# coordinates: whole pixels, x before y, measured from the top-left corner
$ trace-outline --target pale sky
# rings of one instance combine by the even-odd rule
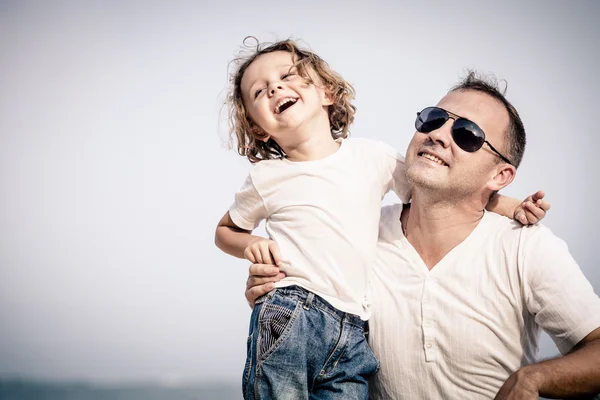
[[[0,1],[0,377],[17,376],[49,379],[87,379],[97,381],[156,379],[166,382],[193,380],[239,381],[242,372],[250,311],[243,296],[248,264],[221,253],[213,244],[214,229],[248,172],[251,164],[222,146],[228,127],[218,116],[227,88],[227,66],[248,34],[269,41],[291,37],[301,39],[356,87],[358,110],[352,136],[382,140],[404,152],[413,133],[415,112],[436,103],[469,67],[508,80],[507,95],[520,112],[528,132],[528,145],[516,181],[503,193],[520,198],[543,188],[553,207],[543,223],[565,241],[598,294],[600,278],[594,253],[600,216],[596,208],[598,167],[595,152],[600,146],[597,124],[600,56],[599,1],[506,1],[499,3],[473,1],[416,3],[405,1],[204,2],[200,1]],[[546,337],[540,356],[556,354],[555,346]]]

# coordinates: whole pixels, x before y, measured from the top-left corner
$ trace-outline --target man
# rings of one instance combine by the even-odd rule
[[[525,132],[519,115],[494,84],[481,80],[471,73],[434,107],[423,110],[417,118],[415,133],[406,154],[407,177],[414,186],[410,207],[399,205],[382,208],[377,259],[372,281],[373,316],[370,322],[370,343],[382,366],[371,385],[370,392],[373,399],[536,399],[540,396],[563,398],[590,395],[600,392],[600,300],[570,255],[565,244],[542,225],[524,227],[515,222],[484,210],[491,195],[511,183],[522,158],[525,142]],[[277,280],[280,275],[274,266],[253,265],[246,295],[250,303],[272,288],[264,282]],[[540,328],[550,334],[564,356],[551,360],[536,362]]]

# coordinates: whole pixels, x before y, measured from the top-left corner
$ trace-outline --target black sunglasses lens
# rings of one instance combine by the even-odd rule
[[[455,143],[463,150],[467,152],[474,152],[480,149],[483,145],[485,140],[485,136],[482,130],[473,122],[465,119],[459,118],[455,122],[452,128],[452,136]]]
[[[448,119],[448,114],[444,110],[434,107],[429,107],[424,109],[419,113],[415,122],[415,127],[417,131],[424,133],[428,133],[440,128],[442,126],[443,126]]]

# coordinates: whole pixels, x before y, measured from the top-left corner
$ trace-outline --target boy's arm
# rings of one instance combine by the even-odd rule
[[[245,258],[252,262],[260,262],[279,264],[281,259],[278,247],[273,241],[256,235],[252,235],[250,231],[239,228],[231,219],[229,212],[226,212],[219,222],[216,229],[215,236],[215,243],[217,247],[226,253],[239,258]]]
[[[507,217],[513,219],[517,220],[523,224],[534,224],[540,221],[545,215],[550,208],[550,204],[543,199],[545,195],[543,191],[539,191],[528,197],[523,201],[498,194],[493,195],[486,207],[487,210]]]

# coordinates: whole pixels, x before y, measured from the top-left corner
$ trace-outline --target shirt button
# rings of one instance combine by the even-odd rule
[[[431,321],[429,320],[425,320],[423,324],[424,327],[431,327],[432,325]]]
[[[426,297],[425,296],[422,300],[423,303],[428,303],[429,301],[430,300]]]
[[[425,346],[427,349],[431,349],[433,346],[434,345],[430,342],[427,342]]]

